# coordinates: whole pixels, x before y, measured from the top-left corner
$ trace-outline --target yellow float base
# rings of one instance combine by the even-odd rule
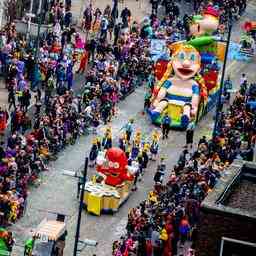
[[[98,216],[103,212],[107,213],[110,212],[114,212],[118,211],[119,207],[127,200],[131,192],[133,182],[127,181],[116,187],[109,186],[105,184],[94,183],[92,182],[87,182],[86,185],[84,195],[84,204],[86,207],[88,212],[89,212]]]

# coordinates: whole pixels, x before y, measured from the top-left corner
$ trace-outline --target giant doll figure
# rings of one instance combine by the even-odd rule
[[[203,9],[202,15],[198,15],[194,16],[192,22],[190,26],[190,36],[195,37],[203,36],[207,35],[211,36],[213,32],[217,30],[219,25],[219,9],[214,6],[209,4],[204,10]]]
[[[186,44],[182,44],[173,54],[171,63],[174,75],[168,78],[161,87],[153,103],[153,108],[150,113],[153,121],[160,118],[162,114],[166,109],[173,120],[175,118],[182,128],[186,128],[192,115],[196,116],[198,109],[199,102],[200,98],[200,87],[198,83],[193,79],[200,70],[201,60],[200,56],[196,49],[190,45]],[[177,112],[175,110],[177,106],[182,110]],[[174,110],[176,113],[172,113]]]
[[[226,45],[226,43],[218,41],[218,37],[214,36],[214,32],[215,33],[219,26],[219,12],[218,8],[212,5],[208,5],[202,13],[202,15],[198,15],[194,16],[192,21],[190,25],[190,35],[191,37],[188,43],[193,46],[199,51],[201,58],[201,70],[200,72],[205,81],[205,85],[211,98],[212,93],[218,85],[219,66],[218,62],[224,60]]]
[[[105,184],[112,186],[116,186],[120,185],[125,181],[133,181],[134,177],[133,175],[129,173],[127,168],[128,164],[128,161],[126,156],[124,152],[119,148],[111,148],[106,151],[106,156],[105,154],[106,160],[107,160],[105,164],[98,164],[97,167],[97,171],[104,174],[106,176],[105,180]]]

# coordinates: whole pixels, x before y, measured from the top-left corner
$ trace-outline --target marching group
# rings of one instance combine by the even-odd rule
[[[149,160],[156,161],[159,151],[159,141],[160,135],[156,129],[152,133],[151,138],[147,138],[139,128],[135,132],[134,125],[134,120],[131,118],[125,125],[122,129],[122,132],[118,140],[118,147],[124,151],[126,156],[128,160],[128,165],[131,172],[134,176],[133,190],[137,190],[137,181],[140,181],[148,166]],[[114,145],[112,137],[111,129],[112,128],[108,127],[103,137],[98,136],[94,138],[92,144],[91,149],[89,155],[90,167],[94,167],[97,162],[97,159],[101,152],[109,149]]]

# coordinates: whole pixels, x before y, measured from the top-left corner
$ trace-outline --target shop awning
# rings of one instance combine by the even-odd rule
[[[48,220],[44,219],[39,225],[34,234],[37,238],[39,238],[43,241],[47,242],[48,240],[52,240],[56,241],[65,231],[66,230],[66,226],[64,222],[62,222],[54,220]]]

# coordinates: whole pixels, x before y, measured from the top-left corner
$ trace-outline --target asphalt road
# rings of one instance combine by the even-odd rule
[[[11,228],[15,235],[17,244],[12,255],[18,256],[22,255],[22,247],[18,246],[24,244],[24,240],[31,234],[31,229],[35,228],[48,214],[46,210],[60,212],[69,215],[67,224],[68,234],[64,255],[71,256],[73,251],[73,246],[76,226],[78,203],[76,197],[76,180],[62,174],[64,170],[77,170],[83,165],[84,159],[88,153],[93,136],[89,136],[80,138],[77,144],[69,147],[61,153],[57,161],[51,162],[49,172],[45,173],[41,176],[41,183],[39,187],[31,189],[28,199],[28,207],[25,216],[20,220]],[[127,215],[130,208],[137,206],[140,202],[146,198],[147,192],[151,190],[153,183],[153,175],[156,169],[156,163],[152,162],[139,185],[138,191],[132,193],[129,199],[120,209],[115,215],[103,215],[99,217],[93,216],[83,212],[82,216],[81,231],[80,238],[82,240],[86,238],[98,240],[98,244],[97,248],[86,248],[80,255],[89,256],[94,253],[98,256],[111,255],[111,250],[112,242],[119,237],[125,230]],[[120,103],[118,114],[112,121],[112,134],[116,137],[120,134],[120,130],[123,126],[129,117],[134,117],[136,127],[140,128],[145,136],[149,136],[155,127],[151,125],[146,115],[140,114],[143,107],[144,89],[140,87],[124,101]],[[185,142],[185,133],[177,131],[171,131],[168,141],[161,141],[160,150],[160,155],[165,155],[167,158],[167,165],[169,170],[175,164]],[[250,63],[243,63],[235,61],[228,61],[227,74],[231,74],[233,81],[239,84],[240,74],[243,72],[247,73],[248,81],[254,81],[255,77],[255,59]],[[210,135],[213,125],[213,117],[214,113],[210,113],[201,120],[196,129],[195,136],[197,138],[203,135]],[[233,30],[232,35],[232,40],[237,40],[240,32],[241,21]],[[250,5],[245,17],[254,18],[254,14],[256,9],[256,5]],[[92,175],[94,170],[89,169],[88,175]],[[77,82],[79,86],[82,85],[82,80]],[[101,134],[104,129],[104,125],[100,129]]]

